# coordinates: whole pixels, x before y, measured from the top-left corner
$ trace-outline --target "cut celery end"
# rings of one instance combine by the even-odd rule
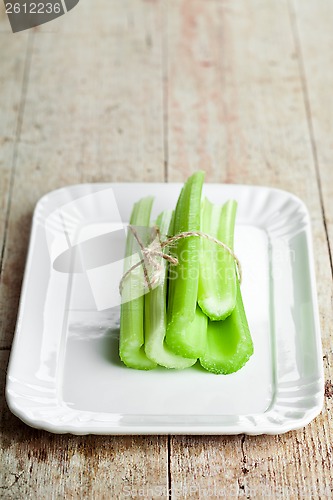
[[[225,320],[232,312],[235,306],[237,290],[236,284],[237,278],[234,258],[228,251],[217,244],[207,240],[201,239],[200,264],[200,268],[198,290],[198,304],[206,315],[213,321]],[[231,250],[233,249],[234,231],[237,204],[234,200],[229,201],[222,206],[212,204],[209,200],[204,199],[202,205],[202,214],[201,230],[206,233],[216,238],[227,245]]]
[[[172,253],[178,260],[178,266],[171,266],[169,276],[168,317],[168,323],[166,337],[166,341],[169,347],[177,345],[176,338],[178,334],[183,335],[186,328],[194,319],[196,315],[197,298],[199,274],[199,261],[200,241],[198,237],[180,239],[172,248]],[[174,229],[173,234],[178,234],[185,231],[200,231],[201,205],[201,195],[204,176],[204,172],[197,172],[188,179],[182,190],[177,203],[174,220]],[[176,353],[189,358],[198,357],[187,352],[184,353],[175,351]]]
[[[149,359],[146,354],[143,346],[137,346],[139,345],[134,346],[129,344],[127,347],[125,343],[122,347],[120,354],[121,359],[126,366],[130,368],[144,370],[150,370],[156,367],[156,363]]]
[[[149,359],[164,367],[172,369],[185,369],[196,363],[197,359],[189,359],[179,356],[172,352],[164,341],[166,332],[167,320],[166,304],[167,284],[167,279],[168,267],[165,260],[161,259],[159,263],[163,266],[164,272],[164,280],[160,285],[145,295],[145,353]],[[156,224],[159,227],[161,235],[171,234],[173,225],[172,216],[172,212],[168,211],[164,211],[157,219]]]
[[[165,341],[166,325],[166,317],[164,291],[158,287],[145,296],[145,315],[146,319],[145,342],[145,353],[149,359],[166,368],[173,369],[184,369],[196,364],[197,358],[194,359],[186,358],[176,354],[169,348]]]
[[[207,331],[207,348],[205,353],[200,359],[201,365],[208,371],[218,374],[229,374],[237,371],[244,366],[254,352],[252,340],[248,325],[241,295],[240,287],[238,283],[237,288],[237,297],[235,309],[229,317],[223,321],[214,322],[209,321]]]
[[[203,312],[208,316],[211,321],[218,321],[225,320],[231,314],[234,309],[235,305],[235,300],[232,293],[221,296],[215,298],[211,296],[201,298],[198,303]]]
[[[169,324],[168,336],[166,338],[167,344],[172,351],[178,355],[188,358],[199,358],[204,355],[207,345],[207,324],[208,318],[197,305],[195,313],[194,319],[190,324],[184,319],[178,319],[177,324]]]
[[[121,307],[120,328],[120,335],[119,354],[121,359],[125,365],[131,368],[146,370],[156,368],[156,363],[152,362],[146,355],[143,347],[144,343],[144,297],[143,295],[128,302],[122,303]],[[131,216],[130,224],[134,226],[139,226],[148,227],[150,222],[150,216],[153,200],[152,196],[141,200],[134,205]],[[126,245],[126,257],[130,257],[136,247],[133,235],[129,230]],[[137,281],[142,279],[142,276],[135,273],[131,273],[126,282],[126,286],[135,288],[139,285]],[[124,271],[125,273],[136,259],[134,257],[127,260]]]

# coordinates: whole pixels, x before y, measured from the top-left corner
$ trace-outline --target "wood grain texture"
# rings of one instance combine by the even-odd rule
[[[8,221],[8,239],[4,255],[3,282],[0,288],[0,305],[3,322],[0,334],[2,347],[10,345],[15,324],[17,305],[30,227],[31,214],[37,200],[48,191],[65,185],[83,182],[112,181],[155,181],[164,179],[163,150],[163,100],[160,19],[160,4],[137,1],[131,11],[119,2],[104,5],[109,9],[109,15],[118,19],[117,28],[106,37],[98,37],[94,34],[61,35],[36,30],[33,37],[29,79],[20,140],[17,149],[17,162],[11,211]]]
[[[8,45],[8,36],[0,32],[1,71],[0,76],[0,107],[1,111],[0,128],[0,168],[1,172],[0,191],[0,247],[2,250],[5,236],[5,228],[7,219],[10,200],[11,184],[15,163],[15,155],[18,137],[20,129],[20,123],[24,99],[23,84],[28,55],[28,35],[22,36],[13,40],[11,45]]]
[[[214,181],[268,185],[292,191],[306,202],[311,215],[316,253],[316,268],[325,360],[331,355],[332,330],[331,313],[332,286],[329,279],[330,261],[321,207],[319,186],[304,94],[304,84],[300,69],[299,54],[288,3],[257,0],[253,2],[238,1],[210,2],[204,5],[201,1],[169,2],[167,47],[168,59],[168,180],[184,180],[189,173],[198,168],[206,169],[208,181]],[[332,401],[328,398],[323,413],[306,429],[277,437],[218,437],[210,439],[173,437],[171,441],[171,472],[172,484],[192,485],[197,490],[192,498],[199,498],[207,488],[225,486],[241,495],[249,495],[254,498],[264,493],[296,497],[312,493],[316,496],[332,490],[329,470],[332,465],[330,435],[332,431]],[[203,454],[213,457],[214,470],[202,474],[203,463],[197,458]],[[332,378],[331,365],[327,362],[326,378]],[[230,467],[233,471],[231,480],[225,479]],[[217,449],[223,450],[219,456]]]
[[[26,498],[50,499],[71,498],[75,499],[84,498],[94,499],[123,498],[130,497],[130,492],[134,497],[140,488],[144,491],[160,486],[167,487],[167,446],[165,437],[136,437],[82,436],[54,435],[43,431],[33,430],[14,417],[4,405],[3,392],[8,352],[1,351],[0,355],[1,425],[0,450],[0,498],[8,500]]]
[[[98,181],[164,181],[163,97],[162,40],[160,33],[161,17],[161,3],[137,0],[133,2],[104,2],[96,9],[89,8],[81,28],[73,14],[66,15],[62,26],[60,19],[33,30],[24,104],[21,118],[22,124],[17,142],[17,157],[10,210],[0,289],[1,331],[1,346],[5,349],[10,345],[14,330],[33,208],[40,197],[48,191],[69,184]],[[93,437],[57,436],[31,429],[22,423],[9,412],[2,396],[1,403],[1,498],[125,498],[140,488],[167,487],[167,437]],[[3,384],[7,352],[1,351],[2,382]],[[14,122],[16,117],[7,107],[16,104],[9,101],[4,115]],[[13,57],[20,58],[18,42],[13,47]],[[99,32],[99,26],[104,24],[110,19],[107,32]],[[14,78],[12,70],[11,85]]]
[[[331,91],[333,84],[333,35],[331,27],[333,22],[333,6],[331,2],[324,0],[317,2],[311,0],[303,4],[297,0],[290,0],[291,15],[293,18],[295,34],[299,45],[299,55],[306,103],[314,158],[321,188],[322,200],[331,252],[333,247],[333,171],[332,167],[333,147],[333,140],[331,131],[333,126],[333,105],[331,97]]]

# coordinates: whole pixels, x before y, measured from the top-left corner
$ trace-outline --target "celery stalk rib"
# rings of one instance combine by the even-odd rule
[[[120,342],[119,351],[120,357],[126,366],[137,369],[148,370],[156,367],[156,363],[150,360],[146,355],[144,349],[144,294],[121,305],[120,332]],[[153,200],[152,196],[142,199],[134,205],[131,216],[130,224],[134,226],[139,226],[148,227],[150,223],[150,216]],[[133,235],[129,229],[127,237],[126,254],[125,273],[137,260],[132,255],[136,250],[136,243]],[[143,276],[142,272],[137,272],[133,271],[128,276],[126,280],[126,287],[130,290],[139,289],[142,285],[142,280]]]
[[[225,280],[226,286],[224,290],[226,297],[222,302],[223,307],[227,310],[226,304],[229,309],[233,308],[232,312],[225,320],[215,321],[209,321],[207,331],[207,345],[205,353],[200,358],[200,362],[203,367],[209,371],[219,374],[228,374],[237,371],[244,366],[253,353],[253,344],[243,304],[240,286],[238,279],[235,272],[235,264],[233,259],[229,254],[229,262],[225,263],[225,276],[235,276],[235,285],[233,280]],[[211,235],[223,241],[233,250],[233,239],[236,204],[231,201],[225,204],[220,210],[220,220],[217,227],[217,221],[219,209],[208,205],[206,200],[206,214],[215,213],[211,218],[206,217],[205,221],[207,225],[205,228]],[[212,283],[214,287],[219,287],[220,281]]]
[[[145,351],[148,358],[158,364],[167,368],[182,369],[192,366],[197,360],[179,356],[172,352],[166,344],[165,339],[167,320],[166,302],[167,294],[167,282],[168,266],[166,261],[161,258],[161,265],[163,266],[164,278],[160,285],[145,295]],[[173,229],[172,211],[165,211],[156,219],[156,225],[159,227],[161,235],[171,234]]]
[[[205,353],[207,345],[207,325],[208,319],[199,306],[196,306],[195,313],[193,320],[179,331],[177,338],[177,342],[173,342],[172,351],[177,354],[189,358],[196,358],[199,352],[201,357]]]
[[[198,289],[198,303],[205,314],[212,320],[223,320],[232,313],[236,303],[236,282],[237,278],[235,264],[233,256],[225,249],[215,243],[208,240],[202,239],[201,243],[200,264],[199,284]],[[209,200],[204,199],[202,206],[202,221],[201,230],[215,237],[232,249],[234,241],[234,230],[237,205],[236,201],[230,200],[222,206],[212,204]]]
[[[197,236],[179,240],[171,252],[178,258],[179,266],[171,266],[169,277],[168,323],[167,327],[166,341],[171,350],[179,355],[190,358],[200,357],[204,353],[205,347],[205,329],[200,336],[197,332],[197,320],[191,327],[191,323],[199,318],[196,312],[199,274],[199,262],[200,240]],[[179,197],[175,211],[174,234],[178,234],[187,231],[199,231],[201,216],[201,194],[204,177],[204,173],[200,171],[192,175],[185,184]]]
[[[242,299],[239,283],[237,283],[237,297],[235,309],[230,316],[223,321],[209,321],[207,332],[207,348],[205,353],[200,359],[200,364],[207,370],[219,374],[229,374],[237,371],[244,366],[254,352],[252,339],[250,333]]]

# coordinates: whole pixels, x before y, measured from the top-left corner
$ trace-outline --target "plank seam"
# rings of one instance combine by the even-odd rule
[[[171,475],[171,438],[169,434],[167,437],[167,467],[168,471],[167,482],[168,493],[167,496],[169,500],[171,500],[172,496],[171,491],[172,488],[171,483],[172,480]]]
[[[168,142],[168,129],[169,125],[168,106],[168,97],[169,99],[168,85],[169,81],[168,76],[168,19],[167,3],[162,2],[162,21],[161,38],[162,60],[162,75],[163,81],[162,85],[163,97],[163,143],[164,165],[164,182],[168,182],[169,147]],[[169,434],[167,437],[167,499],[172,500],[172,484],[171,461],[171,437]]]
[[[28,36],[26,54],[23,72],[22,85],[22,89],[20,99],[17,122],[14,143],[12,162],[9,184],[7,205],[5,211],[5,223],[3,241],[0,258],[0,276],[2,275],[5,251],[7,240],[9,226],[9,222],[15,178],[16,169],[18,153],[18,147],[20,140],[22,130],[23,118],[25,106],[31,64],[33,45],[33,35],[31,31]]]
[[[241,470],[237,478],[238,488],[242,491],[242,495],[246,497],[246,498],[250,498],[250,497],[246,492],[246,486],[244,478],[246,473],[248,472],[246,465],[247,460],[245,452],[245,445],[246,435],[242,433],[240,443],[242,458],[241,466]]]
[[[294,0],[288,0],[289,12],[292,34],[294,41],[297,57],[302,89],[309,134],[316,176],[317,185],[319,193],[319,198],[324,228],[328,250],[332,277],[333,279],[333,261],[332,252],[330,244],[327,224],[325,210],[319,164],[316,142],[313,124],[311,107],[308,87],[306,79],[306,73],[304,59],[301,44],[301,40],[296,18],[296,12],[294,4]]]
[[[168,18],[167,3],[162,2],[162,27],[161,31],[162,35],[162,62],[163,84],[163,141],[164,163],[164,182],[168,182],[169,149],[168,140],[169,117],[168,114],[168,97],[169,99],[168,85],[169,81],[168,76],[168,46],[167,42],[168,34]]]

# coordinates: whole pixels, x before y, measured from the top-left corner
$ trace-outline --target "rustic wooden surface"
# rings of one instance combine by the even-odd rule
[[[331,440],[333,416],[332,281],[333,209],[333,99],[333,4],[327,0],[168,0],[101,0],[94,2],[81,1],[69,14],[34,30],[13,35],[0,3],[0,197],[0,266],[1,446],[0,499],[116,498],[154,498],[172,488],[171,498],[218,498],[224,496],[307,498],[333,498],[332,474],[333,456]],[[324,412],[304,429],[279,436],[187,437],[73,437],[53,435],[28,428],[9,412],[3,397],[6,367],[15,325],[32,211],[37,200],[47,191],[70,183],[102,181],[181,181],[197,168],[205,168],[208,181],[270,185],[292,191],[305,201],[312,217],[326,384]]]

